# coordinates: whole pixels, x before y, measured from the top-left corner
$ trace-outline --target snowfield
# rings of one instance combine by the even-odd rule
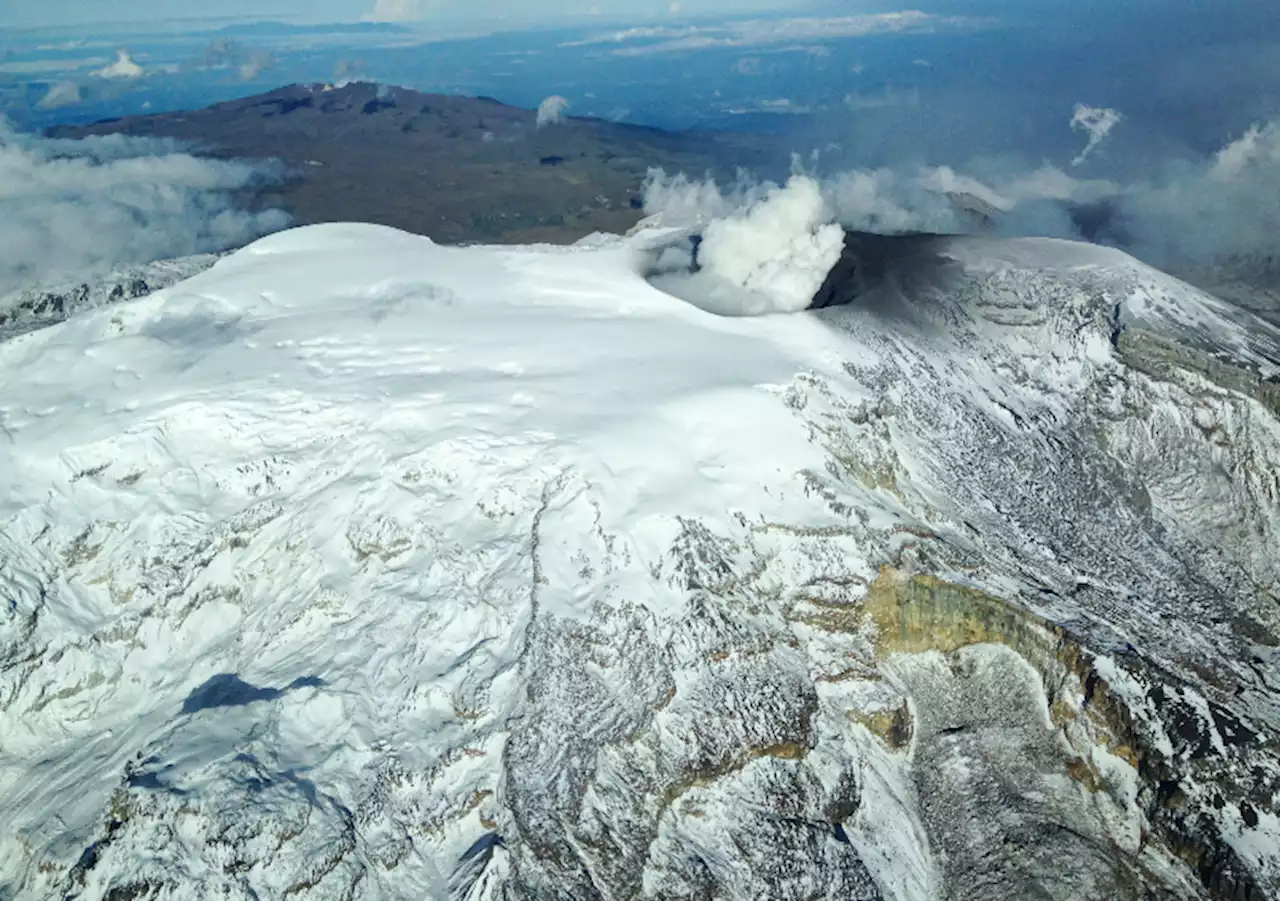
[[[334,225],[292,230],[259,241],[174,286],[0,344],[0,898],[962,898],[1224,897],[1238,886],[1270,898],[1280,891],[1278,819],[1280,456],[1275,333],[1247,315],[1111,251],[1052,241],[950,240],[935,271],[909,267],[849,306],[789,314],[719,317],[654,287],[643,276],[677,234],[659,229],[562,248],[449,248],[379,226]]]

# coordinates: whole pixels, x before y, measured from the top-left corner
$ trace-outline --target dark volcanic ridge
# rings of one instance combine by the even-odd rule
[[[675,132],[575,116],[539,129],[536,113],[491,99],[438,95],[367,83],[340,85],[296,85],[198,110],[132,117],[50,129],[49,136],[68,138],[112,134],[171,138],[195,144],[208,154],[224,158],[279,159],[291,173],[284,183],[251,199],[254,204],[280,206],[302,224],[355,220],[386,225],[425,235],[442,242],[570,242],[595,231],[623,232],[642,217],[640,191],[650,168],[731,176],[739,167],[762,171],[787,161],[787,155],[766,137],[725,133]]]

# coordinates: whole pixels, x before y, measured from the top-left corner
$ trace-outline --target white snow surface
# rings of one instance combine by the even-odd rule
[[[718,734],[768,750],[796,740],[788,718],[805,690],[815,695],[807,788],[781,792],[813,806],[856,765],[871,797],[849,818],[846,840],[818,839],[803,889],[818,898],[832,873],[897,901],[932,897],[949,862],[914,837],[947,826],[913,808],[911,753],[891,753],[845,715],[885,674],[845,682],[845,674],[875,670],[874,635],[796,626],[768,605],[855,602],[883,563],[912,561],[1017,593],[1020,578],[1045,588],[1064,619],[1095,617],[1098,635],[1122,634],[1163,654],[1234,660],[1237,648],[1195,616],[1166,616],[1183,582],[1162,541],[1170,529],[1210,544],[1230,532],[1190,516],[1204,496],[1169,460],[1274,455],[1280,438],[1258,402],[1222,393],[1198,400],[1221,432],[1241,416],[1239,451],[1118,415],[1104,425],[1118,460],[1155,459],[1147,503],[1162,524],[1128,519],[1127,495],[1098,496],[1073,446],[1074,417],[1141,401],[1180,423],[1192,415],[1182,387],[1124,371],[1108,339],[1112,306],[1121,325],[1195,331],[1248,360],[1256,345],[1211,299],[1112,252],[1049,241],[954,243],[974,279],[959,294],[944,285],[916,306],[807,315],[715,316],[644,281],[668,231],[592,240],[572,248],[452,248],[374,225],[328,225],[277,233],[171,288],[0,342],[0,605],[0,887],[31,898],[104,895],[110,878],[156,872],[202,897],[359,896],[443,898],[485,836],[516,835],[563,775],[531,787],[504,784],[508,737],[523,728],[524,774],[537,773],[543,731],[564,741],[547,759],[577,773],[596,748],[601,776],[580,801],[607,833],[637,770],[708,760]],[[658,898],[695,844],[739,894],[760,890],[732,850],[780,819],[749,819],[793,763],[765,752],[652,814],[645,883]],[[1264,550],[1277,530],[1275,492],[1243,465],[1221,488],[1221,510],[1249,507],[1257,527],[1231,549],[1260,581],[1275,571]],[[1049,768],[1061,766],[1033,691],[1013,734]],[[493,898],[520,848],[490,848],[468,899]],[[1120,701],[1152,718],[1144,689],[1104,658]],[[576,655],[568,677],[524,671],[535,638],[546,662]],[[954,762],[941,713],[912,709],[919,724],[936,718],[939,760]],[[102,839],[105,821],[127,820],[128,842]],[[1041,488],[1036,467],[1046,457],[1063,470]],[[1246,701],[1264,713],[1276,699],[1253,692]],[[934,703],[899,677],[913,705]],[[1043,783],[1077,788],[1061,773]]]
[[[701,311],[644,283],[635,248],[622,244],[587,250],[453,249],[380,227],[336,225],[294,230],[263,239],[179,286],[0,344],[0,589],[26,607],[50,584],[62,603],[43,609],[31,640],[53,661],[24,681],[0,686],[0,809],[7,811],[0,846],[0,883],[22,882],[31,848],[68,850],[91,834],[113,786],[101,773],[121,771],[137,748],[159,744],[167,761],[213,760],[243,741],[334,793],[383,746],[414,745],[421,761],[458,756],[445,792],[456,799],[496,788],[501,741],[495,727],[516,701],[513,672],[477,726],[457,715],[469,686],[496,678],[515,663],[530,616],[529,529],[539,515],[543,546],[555,548],[540,598],[543,607],[570,616],[614,595],[664,611],[684,600],[650,575],[678,531],[677,515],[721,521],[734,509],[779,522],[825,518],[805,497],[799,471],[821,463],[821,454],[774,392],[799,370],[822,365],[831,334],[807,318],[726,319]],[[280,690],[300,679],[321,679],[325,687],[288,690],[271,718],[215,727],[182,710],[184,698],[218,674],[232,674],[256,687]],[[439,842],[451,861],[479,835],[474,821]],[[57,570],[36,545],[51,532],[69,548]]]

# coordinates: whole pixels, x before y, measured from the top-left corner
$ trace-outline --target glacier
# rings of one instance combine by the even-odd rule
[[[1268,898],[1280,896],[1280,329],[1114,250],[1045,239],[926,238],[881,248],[873,237],[848,235],[816,310],[719,317],[645,280],[682,232],[657,227],[568,247],[456,248],[378,226],[327,224],[271,235],[143,298],[103,305],[0,344],[0,898],[450,898],[843,898],[881,899]]]

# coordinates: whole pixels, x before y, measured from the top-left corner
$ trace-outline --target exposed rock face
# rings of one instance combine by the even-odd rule
[[[887,652],[922,654],[933,659],[907,665],[900,676],[912,694],[949,698],[954,723],[939,730],[953,755],[965,744],[979,746],[965,757],[988,761],[996,781],[1017,792],[1016,796],[992,800],[986,811],[1007,819],[1040,773],[1063,771],[1095,797],[1080,809],[1061,807],[1046,842],[1044,829],[1019,818],[1000,845],[1031,841],[1025,853],[1006,857],[1013,870],[997,880],[1022,885],[1021,897],[1126,897],[1138,890],[1186,898],[1190,887],[1168,878],[1176,857],[1190,865],[1211,897],[1266,897],[1262,886],[1251,877],[1208,812],[1230,801],[1243,809],[1270,802],[1278,789],[1274,742],[1268,743],[1227,710],[1133,651],[1100,661],[1067,631],[994,598],[926,576],[906,577],[886,570],[867,597]],[[1062,883],[1062,859],[1035,860],[1045,847],[1058,847],[1079,843],[1071,859],[1095,862],[1107,885]],[[1014,723],[991,725],[983,710],[1026,711],[1035,715],[1022,726],[1029,739],[1011,756],[1008,743],[982,747],[983,736],[1014,731]],[[973,785],[965,785],[948,800],[945,785],[922,788],[922,796],[937,799],[941,829],[954,828],[957,810],[974,801]],[[1020,701],[999,696],[1020,684],[1031,694]],[[924,718],[937,715],[918,699],[913,708]],[[920,768],[926,776],[947,770],[943,763]],[[1019,665],[1032,675],[1029,690],[1017,672]],[[1134,714],[1135,703],[1152,716],[1147,720]],[[949,673],[943,659],[928,651],[942,652],[951,660]],[[957,896],[968,897],[981,888],[976,884]],[[1045,732],[1042,721],[1046,713],[1054,728]],[[1033,816],[1043,817],[1045,808],[1035,804]],[[929,747],[923,735],[917,753]],[[997,876],[981,871],[979,881]],[[993,655],[992,644],[1007,649]]]
[[[816,450],[811,466],[734,488],[722,514],[681,495],[688,512],[659,529],[635,515],[617,467],[591,475],[541,433],[465,446],[435,434],[352,474],[352,449],[374,419],[340,420],[301,452],[265,448],[267,419],[234,407],[200,425],[199,449],[222,428],[236,452],[185,462],[182,422],[165,418],[160,439],[71,449],[77,485],[27,499],[0,524],[0,579],[15,601],[0,624],[0,713],[34,731],[51,710],[79,730],[106,704],[132,711],[129,752],[110,735],[56,745],[61,760],[97,762],[111,780],[78,792],[66,777],[0,787],[25,812],[40,798],[67,799],[64,830],[24,821],[0,856],[0,890],[25,897],[208,897],[536,899],[1258,899],[1280,897],[1280,485],[1280,425],[1271,391],[1280,345],[1266,324],[1109,252],[1057,243],[920,238],[850,254],[816,314],[814,365],[769,396],[770,409]],[[122,513],[69,527],[70,498],[140,505],[161,477],[202,497],[209,514],[163,509],[144,528]],[[147,669],[165,707],[116,688],[154,645],[209,661],[193,685]],[[371,366],[355,349],[369,323],[355,320],[341,338],[331,329],[297,345],[307,367]],[[417,297],[435,327],[462,309],[457,287],[374,297],[374,311]],[[74,641],[48,626],[92,601],[113,615]],[[688,427],[688,449],[711,492],[724,464]],[[261,348],[283,346],[251,312],[234,321]],[[153,329],[146,303],[125,308],[120,329]],[[200,308],[200,340],[225,332],[210,305]],[[292,302],[285,281],[272,287],[271,322]],[[416,407],[393,430],[439,427]],[[279,418],[315,414],[290,396]],[[658,349],[682,334],[672,319]],[[568,287],[594,290],[599,272]]]
[[[205,254],[175,260],[163,261],[120,269],[106,276],[99,276],[57,285],[48,285],[26,290],[0,298],[0,340],[62,321],[72,315],[102,306],[139,298],[188,278],[210,267],[218,258],[218,254]]]
[[[975,428],[983,437],[967,451],[1010,468],[1005,480],[990,471],[978,490],[965,489],[958,456],[940,443],[932,447],[956,469],[944,475],[966,532],[981,534],[984,506],[1022,533],[1004,539],[1028,592],[1014,605],[922,573],[905,579],[881,575],[865,597],[884,650],[948,653],[963,670],[965,649],[995,643],[1013,650],[1036,671],[1072,777],[1093,793],[1131,786],[1116,813],[1124,812],[1142,840],[1125,854],[1158,855],[1162,862],[1130,858],[1110,886],[1062,886],[1062,897],[1121,897],[1162,884],[1171,898],[1188,896],[1170,861],[1182,861],[1211,897],[1271,897],[1277,890],[1274,865],[1239,858],[1239,827],[1277,799],[1275,700],[1264,672],[1274,665],[1278,633],[1276,536],[1276,332],[1227,308],[1220,315],[1239,324],[1228,347],[1198,327],[1195,312],[1182,306],[1172,322],[1152,323],[1175,306],[1155,298],[1146,310],[1115,308],[1110,338],[1124,368],[1093,376],[1078,402],[1065,409],[1024,407],[1029,391],[1008,393],[1000,401],[1014,429],[956,423],[952,441]],[[1029,330],[1050,328],[1065,340],[1101,333],[1115,282],[1086,276],[1067,288],[1050,273],[997,271],[957,292],[972,305],[959,316],[909,303],[955,272],[947,241],[920,237],[901,244],[854,235],[843,266],[829,281],[827,303],[889,304],[908,330],[931,321],[965,343],[979,337],[968,315],[995,326],[1004,346],[984,358],[1031,390],[1061,377],[1066,355],[1049,342],[1038,372],[1017,359],[1018,342]],[[1011,893],[1010,897],[1055,897],[1042,886]],[[1178,630],[1163,635],[1156,623],[1177,617]],[[1050,882],[1061,874],[1061,864],[1043,869]],[[1036,869],[1023,860],[1018,871],[1024,876]],[[982,707],[973,697],[961,710]],[[1080,848],[1071,859],[1091,859]],[[1022,468],[1035,455],[1040,465]]]

